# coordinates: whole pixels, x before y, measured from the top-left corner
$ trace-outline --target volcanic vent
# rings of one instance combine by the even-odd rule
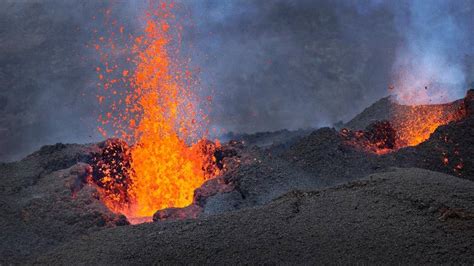
[[[98,117],[101,124],[99,129],[105,137],[113,137],[117,139],[106,141],[103,145],[101,153],[95,154],[94,165],[94,176],[91,181],[98,186],[103,201],[110,210],[124,214],[132,221],[151,220],[151,216],[158,210],[173,207],[185,207],[192,203],[194,190],[219,173],[214,156],[215,144],[205,140],[207,119],[204,109],[205,101],[201,101],[194,89],[196,83],[191,69],[180,59],[180,25],[171,11],[176,7],[172,4],[160,3],[159,5],[151,4],[145,15],[143,34],[134,35],[115,23],[110,10],[106,11],[106,17],[110,23],[111,33],[107,36],[100,36],[95,46],[101,57],[102,65],[97,68],[100,89],[97,98],[107,112]],[[127,54],[127,63],[121,62],[116,56]]]
[[[466,107],[463,99],[449,103],[441,104],[413,105],[406,105],[397,103],[392,97],[387,97],[379,101],[356,116],[353,120],[349,121],[341,131],[341,135],[346,139],[348,143],[363,150],[377,154],[386,154],[397,150],[401,148],[415,146],[427,140],[434,131],[440,126],[445,125],[451,122],[460,120],[466,116]]]

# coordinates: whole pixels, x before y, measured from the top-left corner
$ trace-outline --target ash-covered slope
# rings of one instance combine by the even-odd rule
[[[362,112],[346,123],[345,122],[344,127],[351,129],[359,130],[363,130],[371,124],[377,121],[388,120],[395,120],[399,116],[403,116],[410,113],[412,106],[404,105],[399,104],[393,101],[390,96],[388,97],[384,97],[362,111]],[[463,99],[461,99],[450,103],[442,104],[425,105],[417,106],[419,112],[429,112],[436,109],[443,109],[447,113],[453,113],[460,109],[463,104]]]
[[[314,130],[310,129],[301,129],[292,131],[285,129],[277,131],[269,132],[259,132],[251,134],[236,134],[232,132],[226,134],[219,137],[224,141],[230,141],[228,140],[240,141],[244,143],[248,146],[256,146],[264,148],[271,146],[287,145],[294,142],[300,138],[310,134]]]
[[[346,123],[343,126],[352,129],[365,129],[367,126],[376,121],[388,120],[390,117],[392,107],[394,104],[389,97],[384,97],[362,111],[362,112]]]
[[[97,196],[97,192],[92,186],[85,186],[85,179],[89,166],[85,163],[90,159],[90,155],[97,147],[93,145],[70,145],[58,144],[53,146],[47,146],[18,162],[0,164],[0,231],[0,264],[7,263],[18,263],[29,257],[34,257],[59,244],[100,229],[106,227],[129,224],[123,216],[112,213],[101,203]]]
[[[344,263],[461,263],[470,264],[474,262],[474,213],[473,182],[444,174],[411,168],[407,169],[393,169],[389,172],[370,176],[362,180],[329,189],[307,192],[296,191],[289,193],[265,206],[194,220],[149,224],[105,230],[71,242],[37,258],[34,262],[44,264],[170,264],[235,264],[285,263],[292,264],[321,263],[325,264]]]

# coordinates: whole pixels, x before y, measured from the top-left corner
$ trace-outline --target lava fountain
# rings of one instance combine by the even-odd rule
[[[173,207],[185,207],[192,203],[194,190],[199,187],[207,180],[218,174],[219,170],[215,167],[213,154],[214,144],[205,140],[207,119],[199,98],[192,87],[194,83],[192,73],[179,55],[180,26],[172,12],[174,5],[166,2],[158,5],[151,4],[144,16],[144,30],[139,36],[129,34],[110,17],[110,10],[106,11],[106,19],[119,31],[112,31],[109,37],[99,37],[95,49],[100,53],[102,65],[97,68],[100,82],[100,92],[97,97],[100,103],[110,110],[99,117],[100,126],[99,131],[106,137],[119,138],[123,141],[107,141],[102,153],[96,160],[99,177],[96,181],[101,198],[107,207],[113,211],[124,214],[131,222],[147,220],[158,210]],[[127,59],[123,66],[114,59],[119,55]],[[124,39],[124,43],[116,42]]]

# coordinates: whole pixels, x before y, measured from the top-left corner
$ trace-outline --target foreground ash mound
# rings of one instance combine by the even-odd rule
[[[315,191],[292,191],[264,206],[197,219],[173,222],[146,224],[134,227],[121,227],[92,234],[86,238],[78,239],[67,243],[55,250],[38,257],[35,262],[43,264],[66,264],[71,262],[83,264],[161,264],[232,264],[236,263],[251,264],[305,264],[309,262],[328,264],[361,262],[366,263],[384,262],[389,263],[471,263],[474,259],[472,243],[474,239],[473,204],[472,198],[473,182],[443,174],[415,168],[403,169],[393,169],[389,172],[372,175],[366,178],[343,185]]]
[[[94,151],[94,145],[69,145],[59,144],[51,146],[47,146],[18,162],[0,164],[0,225],[2,232],[0,239],[1,244],[0,251],[1,260],[14,263],[24,258],[41,253],[48,249],[65,241],[107,227],[129,224],[124,216],[112,213],[101,203],[95,188],[85,185],[90,166],[86,163],[90,158],[90,153]]]
[[[262,133],[238,137],[215,150],[216,164],[223,170],[221,175],[208,181],[195,191],[193,203],[188,207],[157,210],[153,218],[154,222],[131,226],[124,215],[111,212],[103,203],[98,192],[97,155],[104,152],[104,143],[86,145],[62,144],[47,146],[20,161],[0,165],[0,221],[1,233],[0,263],[86,264],[153,263],[303,263],[308,262],[347,263],[355,261],[365,263],[474,263],[474,149],[474,92],[470,90],[465,98],[441,107],[448,112],[463,111],[462,117],[439,127],[420,145],[401,147],[399,128],[388,111],[398,107],[397,114],[413,111],[408,107],[398,106],[385,97],[344,125],[344,129],[324,128],[312,131]],[[437,106],[416,109],[426,112]],[[125,178],[114,184],[127,184]]]

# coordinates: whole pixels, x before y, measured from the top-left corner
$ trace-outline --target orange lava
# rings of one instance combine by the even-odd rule
[[[454,102],[445,104],[419,105],[403,105],[393,102],[390,103],[388,121],[379,121],[372,124],[364,130],[352,131],[348,129],[342,129],[340,133],[345,139],[348,144],[362,150],[379,155],[383,155],[405,147],[415,146],[429,139],[431,135],[439,127],[448,123],[459,120],[466,116],[466,112],[463,100],[459,100]]]
[[[192,88],[192,74],[185,64],[178,60],[179,26],[172,12],[173,4],[161,3],[157,6],[150,5],[145,17],[144,33],[139,36],[127,35],[123,26],[108,39],[101,39],[96,47],[101,55],[103,67],[98,69],[102,91],[98,97],[100,103],[105,105],[112,110],[99,118],[101,125],[98,129],[107,137],[119,137],[131,145],[129,151],[131,168],[128,172],[130,181],[127,191],[128,198],[126,204],[119,200],[113,200],[114,196],[121,197],[116,191],[103,189],[99,190],[104,202],[112,211],[125,214],[132,221],[147,221],[158,210],[171,207],[184,207],[192,204],[194,190],[199,187],[207,180],[218,174],[218,168],[211,166],[214,159],[212,151],[213,146],[204,140],[205,133],[206,117],[198,107],[199,100]],[[128,60],[133,69],[122,69],[118,63],[111,62],[113,54],[130,53]],[[117,41],[117,36],[130,41],[130,45],[123,48]],[[107,75],[112,76],[116,74],[114,78],[107,79]],[[115,179],[113,171],[109,179]],[[122,86],[121,90],[116,88]]]
[[[410,146],[415,146],[427,140],[430,136],[438,127],[460,119],[464,116],[464,110],[461,103],[455,102],[454,103],[430,105],[413,105],[411,106],[394,104],[392,108],[392,123],[397,134],[396,147],[399,148]]]

